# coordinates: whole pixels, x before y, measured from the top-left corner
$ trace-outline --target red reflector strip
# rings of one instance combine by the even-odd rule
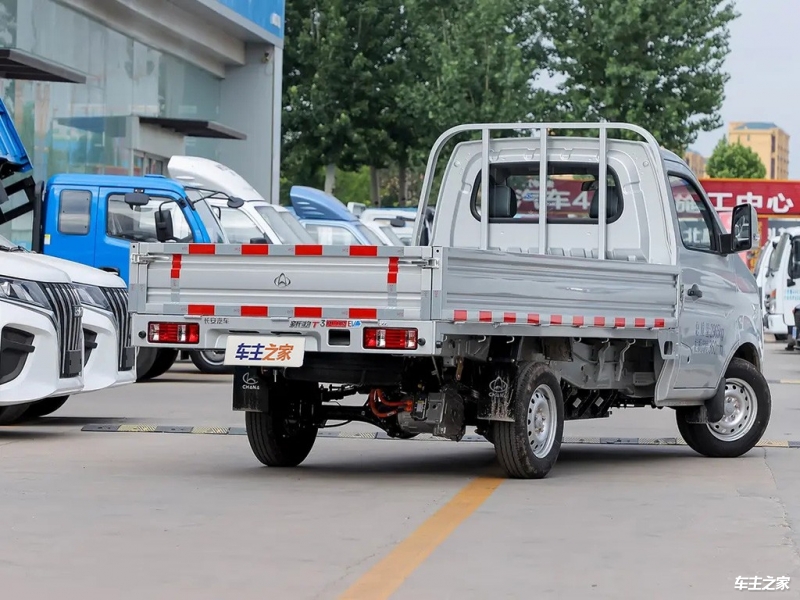
[[[527,317],[527,323],[530,324],[535,325],[539,325],[540,323],[540,318],[539,314],[528,314]]]
[[[593,323],[595,327],[605,327],[605,318],[603,317],[594,317]]]
[[[322,245],[296,245],[295,248],[295,256],[322,256]]]
[[[378,250],[377,246],[349,246],[349,256],[378,256]]]
[[[242,255],[269,255],[269,244],[243,244],[241,250]]]
[[[215,255],[215,245],[207,243],[194,243],[189,245],[188,250],[188,254]]]
[[[516,313],[510,313],[506,312],[503,317],[503,321],[506,323],[516,323]]]
[[[624,318],[616,317],[614,321],[614,327],[619,328],[624,328],[626,324],[626,319]]]
[[[480,311],[479,314],[479,321],[482,322],[492,322],[492,315],[491,311]]]
[[[659,328],[664,328],[665,326],[665,319],[661,318],[656,318],[654,323],[654,327]]]
[[[454,313],[454,320],[457,321],[466,321],[468,317],[468,314],[466,310],[455,310]]]
[[[213,316],[215,313],[215,306],[213,305],[189,304],[187,314],[194,316]]]
[[[269,310],[267,306],[241,306],[240,311],[241,316],[246,317],[269,317]]]
[[[646,326],[646,320],[643,318],[636,318],[634,321],[634,326],[637,328],[642,328]]]
[[[180,273],[182,260],[182,255],[178,254],[174,254],[172,257],[172,261],[171,272],[170,276],[172,279],[176,279],[180,277]]]
[[[397,283],[399,267],[399,257],[391,257],[389,260],[387,280],[387,284],[395,284]]]
[[[551,315],[550,318],[550,324],[553,325],[561,325],[563,321],[562,320],[562,316],[560,315]]]
[[[322,318],[322,307],[295,307],[294,312],[294,318]]]
[[[349,319],[377,320],[377,309],[363,308],[351,308],[348,312]]]
[[[573,326],[580,327],[584,326],[584,317],[582,316],[573,316],[572,320]]]

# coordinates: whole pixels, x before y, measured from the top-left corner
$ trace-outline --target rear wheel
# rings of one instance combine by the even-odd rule
[[[733,358],[725,374],[725,415],[718,423],[687,423],[688,409],[676,409],[676,419],[680,434],[689,446],[698,453],[708,457],[738,457],[752,449],[762,437],[769,422],[771,411],[771,395],[768,383],[762,374],[751,363],[739,358]]]
[[[136,381],[142,381],[148,379],[148,374],[156,360],[157,356],[157,348],[146,348],[144,347],[139,349],[136,358]]]
[[[56,411],[65,404],[69,397],[67,394],[63,396],[54,397],[34,402],[29,406],[24,416],[25,419],[33,419],[48,415]]]
[[[223,364],[225,351],[207,350],[195,351],[189,353],[189,357],[192,362],[202,373],[209,374],[229,374],[233,373],[233,367]]]
[[[246,412],[245,419],[247,436],[252,450],[257,459],[266,466],[275,467],[296,467],[307,458],[316,440],[318,427],[312,424],[307,415],[309,409],[314,401],[313,394],[319,387],[315,384],[288,381],[280,377],[269,387],[269,412]]]
[[[151,367],[148,370],[141,379],[145,380],[157,378],[167,372],[174,364],[178,356],[179,351],[175,349],[163,348],[156,349],[156,355]]]
[[[27,402],[26,403],[11,405],[0,407],[0,426],[3,426],[15,424],[23,420],[26,412],[31,405],[31,403]]]
[[[775,340],[778,341],[786,341],[788,338],[788,334],[774,334]]]
[[[514,422],[493,422],[491,433],[498,461],[511,478],[537,479],[545,477],[554,465],[559,454],[563,435],[564,419],[563,397],[558,379],[548,367],[539,363],[528,363],[520,368],[512,399]]]

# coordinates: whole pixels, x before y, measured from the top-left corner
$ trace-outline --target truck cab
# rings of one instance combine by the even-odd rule
[[[774,335],[778,340],[785,339],[789,332],[789,328],[795,326],[794,308],[800,304],[800,287],[796,285],[800,275],[795,266],[800,262],[800,228],[788,228],[783,231],[769,257],[763,292],[764,300],[764,331]]]
[[[328,245],[357,245],[380,246],[387,245],[371,229],[367,227],[337,198],[321,190],[304,186],[293,186],[290,190],[290,200],[295,213],[302,224],[314,239],[317,244]]]

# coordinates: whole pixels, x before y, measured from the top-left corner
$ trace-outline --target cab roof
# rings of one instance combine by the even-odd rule
[[[58,185],[103,187],[170,191],[182,196],[186,195],[185,189],[179,182],[160,175],[131,176],[117,175],[66,173],[52,176],[47,183],[48,187]]]

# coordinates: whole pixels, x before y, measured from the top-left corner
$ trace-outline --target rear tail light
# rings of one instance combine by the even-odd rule
[[[365,328],[364,333],[364,348],[369,349],[412,350],[417,348],[418,344],[418,333],[417,329],[392,328]]]
[[[199,342],[199,324],[195,323],[171,323],[157,322],[155,323],[149,323],[148,334],[148,341],[152,343],[187,344],[195,344]]]

